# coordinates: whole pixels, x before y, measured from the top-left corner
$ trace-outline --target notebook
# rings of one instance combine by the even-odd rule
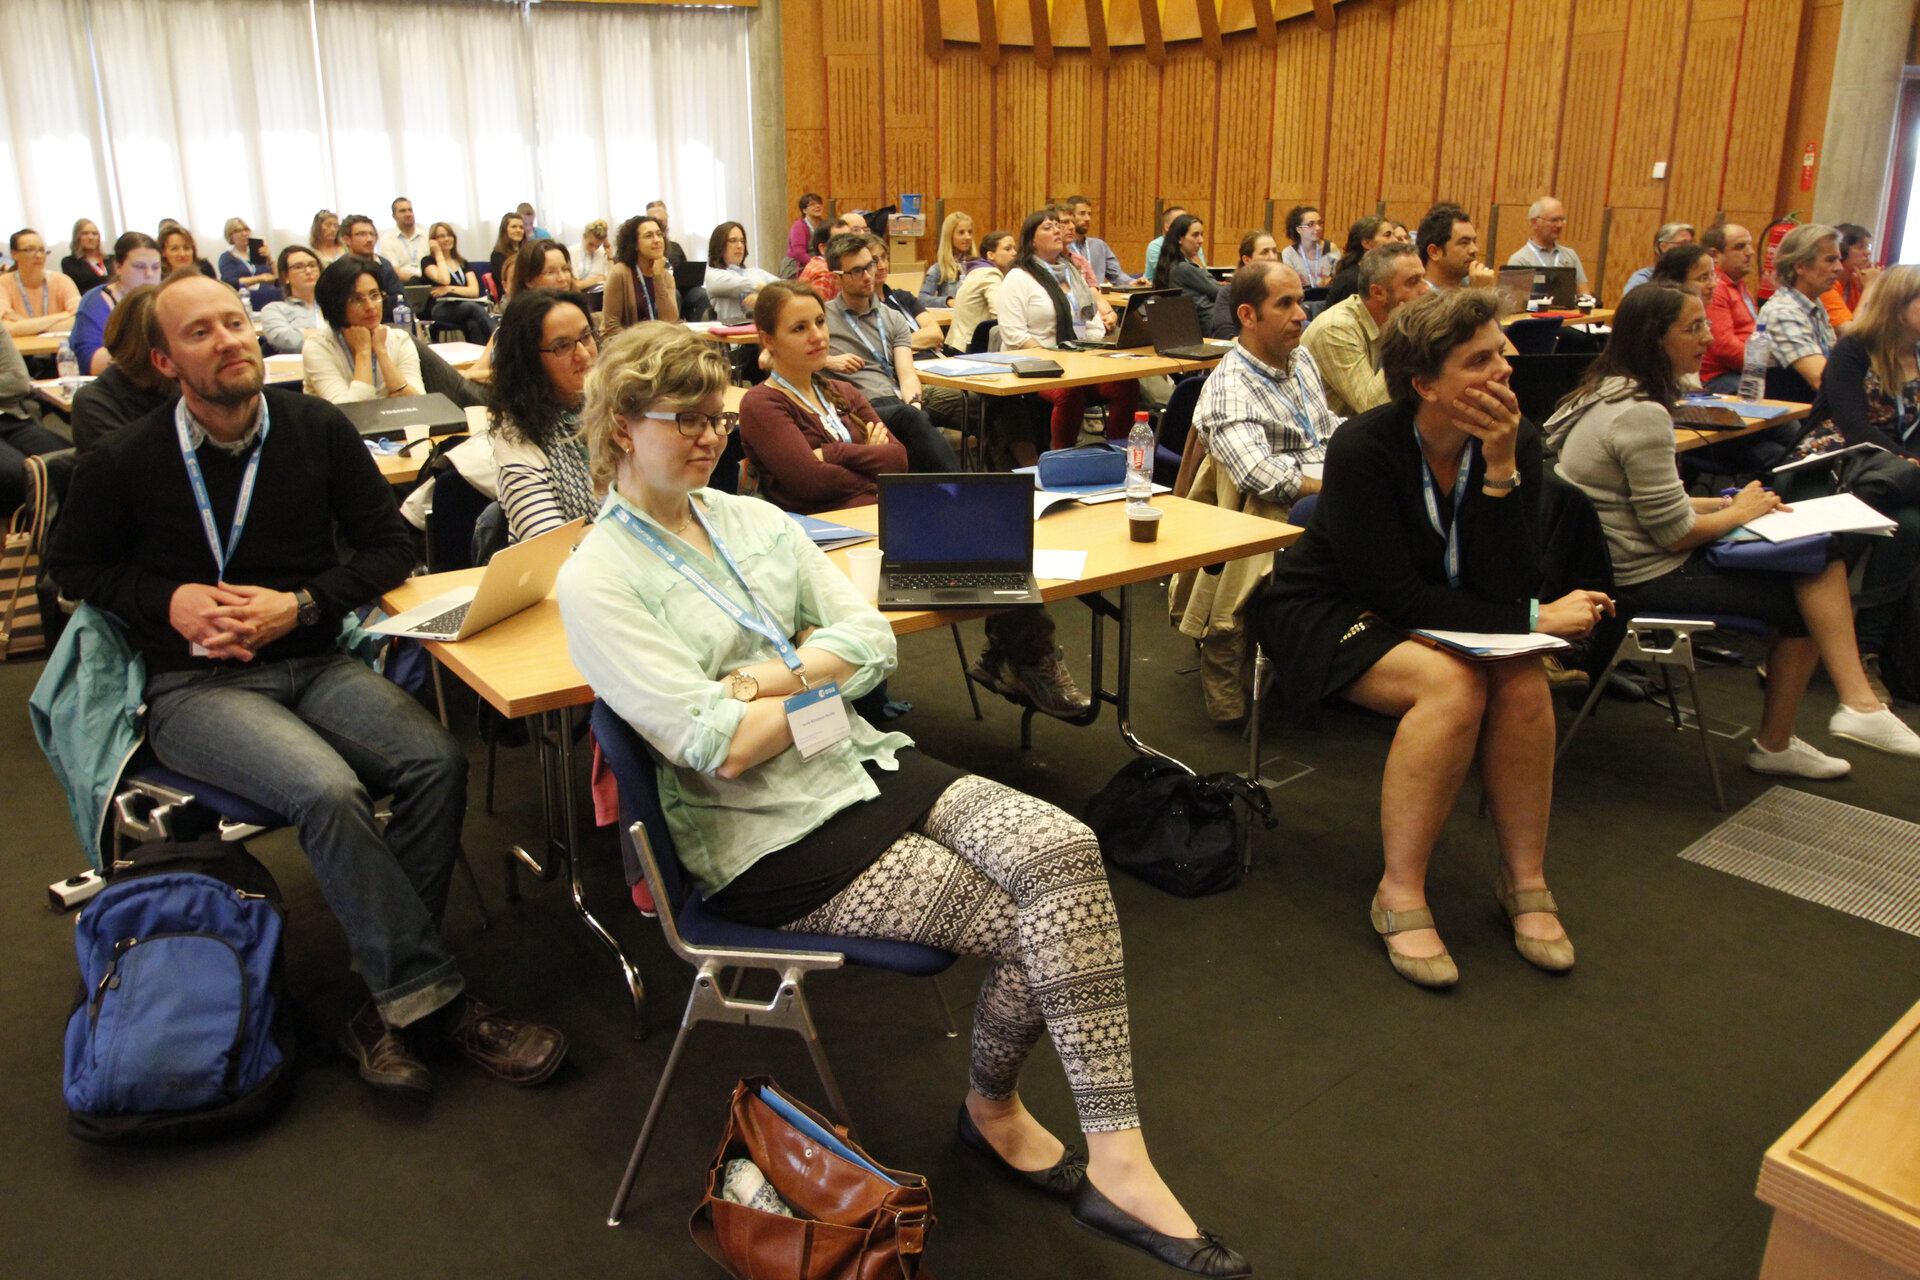
[[[1576,310],[1577,273],[1574,267],[1509,266],[1498,268],[1496,288],[1501,297],[1501,316],[1528,313],[1530,300],[1539,299],[1545,309]]]
[[[1026,475],[987,473],[895,473],[878,475],[881,566],[877,607],[882,610],[1040,605],[1042,601],[1033,573],[1033,481]]]
[[[1221,358],[1232,348],[1232,343],[1209,343],[1202,340],[1197,311],[1191,298],[1183,293],[1176,292],[1171,296],[1157,296],[1146,301],[1147,311],[1146,321],[1152,346],[1158,356],[1180,359],[1205,360]]]
[[[374,439],[388,438],[403,439],[423,433],[434,437],[467,432],[468,426],[465,411],[440,392],[344,403],[336,406],[353,424],[363,438]]]
[[[553,588],[559,572],[583,534],[586,522],[583,518],[496,552],[485,568],[478,584],[456,588],[367,629],[372,633],[442,641],[461,641],[543,600]]]
[[[1101,338],[1078,340],[1072,345],[1077,347],[1127,349],[1149,346],[1152,340],[1148,325],[1148,314],[1157,299],[1179,295],[1179,290],[1152,290],[1135,294],[1128,302],[1116,331]]]

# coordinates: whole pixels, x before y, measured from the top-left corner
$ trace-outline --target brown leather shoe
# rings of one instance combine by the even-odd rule
[[[443,1034],[461,1053],[487,1073],[507,1083],[522,1086],[538,1084],[549,1078],[564,1060],[569,1044],[564,1034],[553,1027],[512,1019],[464,993],[443,1014]]]
[[[432,1089],[430,1071],[416,1054],[404,1029],[389,1027],[382,1018],[374,1002],[370,999],[349,1021],[341,1036],[342,1047],[356,1061],[361,1079],[390,1095],[424,1103],[429,1097]]]

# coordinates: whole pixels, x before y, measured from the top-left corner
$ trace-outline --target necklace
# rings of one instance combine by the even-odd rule
[[[689,526],[693,519],[693,511],[691,502],[689,498],[687,513],[679,525],[667,530],[678,537]]]

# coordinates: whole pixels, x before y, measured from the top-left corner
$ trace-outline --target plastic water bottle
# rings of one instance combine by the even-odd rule
[[[1127,474],[1125,492],[1127,502],[1144,504],[1150,501],[1152,494],[1152,480],[1156,443],[1148,412],[1142,411],[1137,413],[1127,441]]]
[[[1765,323],[1757,325],[1746,344],[1743,368],[1738,389],[1738,396],[1742,401],[1755,402],[1764,399],[1767,368],[1770,362],[1771,342],[1767,334]]]
[[[76,354],[68,338],[63,336],[56,357],[57,374],[60,379],[76,378],[80,376],[80,369]]]
[[[411,309],[403,298],[395,302],[392,312],[391,326],[401,329],[411,335],[414,331],[414,318]]]

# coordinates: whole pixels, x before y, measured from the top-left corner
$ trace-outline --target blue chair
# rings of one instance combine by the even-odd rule
[[[1154,469],[1154,482],[1172,487],[1178,475],[1200,394],[1206,383],[1207,375],[1203,373],[1181,379],[1176,384],[1160,416]]]
[[[792,933],[735,923],[706,910],[700,892],[687,882],[661,807],[653,758],[635,730],[603,701],[596,700],[590,717],[594,735],[619,788],[623,847],[637,859],[659,910],[659,922],[670,949],[697,970],[683,1018],[612,1205],[607,1225],[619,1225],[694,1025],[702,1022],[781,1028],[802,1038],[838,1119],[852,1131],[849,1108],[831,1070],[801,984],[808,971],[835,969],[848,962],[929,979],[951,967],[957,957],[946,951],[898,941]],[[738,979],[749,969],[777,973],[779,989],[764,1003],[737,996]],[[941,996],[948,1036],[958,1034]],[[727,970],[735,970],[734,985],[722,989]]]

